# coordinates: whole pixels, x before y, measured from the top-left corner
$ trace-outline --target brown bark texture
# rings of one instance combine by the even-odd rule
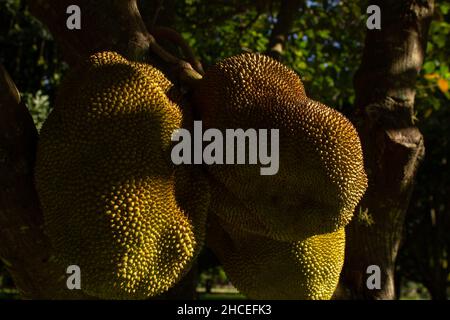
[[[336,294],[338,299],[395,299],[394,275],[396,258],[401,241],[405,216],[409,202],[417,169],[424,154],[424,141],[422,135],[414,123],[414,105],[416,80],[424,60],[429,25],[432,19],[434,4],[433,0],[422,1],[410,0],[372,0],[368,5],[378,5],[381,10],[381,30],[368,30],[361,65],[354,78],[356,112],[354,122],[360,134],[369,182],[369,187],[347,230],[346,257],[340,285]],[[369,289],[367,285],[368,274],[366,269],[371,265],[378,265],[381,270],[381,289]]]

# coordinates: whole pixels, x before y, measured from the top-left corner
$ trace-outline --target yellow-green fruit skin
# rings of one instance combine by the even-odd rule
[[[222,263],[226,273],[235,287],[250,299],[285,300],[330,300],[337,286],[344,260],[345,244],[345,232],[343,228],[331,233],[312,236],[299,241],[283,242],[243,231],[232,227],[211,214],[210,229],[208,233],[208,244]]]
[[[355,208],[365,191],[367,184],[360,141],[357,133],[351,122],[338,112],[307,97],[302,83],[297,74],[280,63],[264,55],[247,53],[225,59],[208,69],[195,94],[196,105],[202,117],[204,129],[213,128],[224,129],[279,129],[279,171],[274,175],[263,176],[260,171],[261,165],[212,165],[207,168],[217,189],[212,193],[211,210],[236,228],[243,228],[249,232],[283,241],[294,241],[306,236],[337,231],[346,225],[351,219]],[[228,200],[222,200],[228,191]]]
[[[45,219],[45,230],[51,241],[57,259],[67,265],[78,265],[81,269],[81,287],[87,294],[106,299],[142,299],[158,295],[173,286],[189,269],[204,241],[206,215],[209,199],[208,184],[201,173],[185,167],[174,167],[170,160],[172,132],[181,126],[186,111],[167,97],[172,85],[161,72],[149,65],[130,62],[114,52],[102,52],[92,56],[82,65],[70,73],[60,89],[55,107],[42,127],[38,147],[35,180]]]

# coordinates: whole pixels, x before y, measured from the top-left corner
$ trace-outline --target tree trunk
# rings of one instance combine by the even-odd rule
[[[422,135],[414,124],[414,104],[416,79],[423,63],[427,41],[428,28],[432,18],[434,6],[434,0],[419,1],[415,0],[373,0],[369,3],[381,7],[381,30],[368,30],[361,65],[354,78],[356,97],[356,112],[354,122],[359,132],[364,151],[365,165],[369,180],[369,187],[347,230],[346,257],[337,298],[370,299],[395,299],[394,275],[396,258],[401,240],[406,210],[408,206],[418,165],[424,154],[424,145]],[[370,290],[365,283],[370,275],[366,273],[369,265],[378,265],[381,270],[381,288]]]

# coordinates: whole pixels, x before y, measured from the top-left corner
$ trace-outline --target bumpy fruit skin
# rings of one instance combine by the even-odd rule
[[[195,92],[196,105],[202,117],[204,128],[233,129],[279,129],[279,172],[274,176],[260,176],[260,165],[213,165],[207,167],[216,187],[212,195],[212,211],[232,226],[252,233],[282,241],[295,241],[307,236],[334,232],[344,227],[351,219],[354,209],[364,193],[367,186],[359,137],[353,125],[340,113],[307,97],[301,80],[294,72],[278,62],[263,55],[247,53],[222,60],[209,69]]]
[[[55,108],[43,126],[38,147],[36,170],[36,184],[45,218],[45,229],[55,250],[55,257],[65,264],[81,266],[81,287],[87,294],[108,299],[138,299],[152,297],[169,289],[188,271],[204,241],[206,216],[209,197],[208,184],[199,172],[182,166],[175,168],[170,159],[171,142],[170,137],[174,130],[180,127],[187,112],[167,97],[172,85],[161,72],[149,65],[129,62],[114,52],[102,52],[94,55],[69,75],[59,91]]]
[[[232,227],[215,216],[211,214],[210,231],[208,235],[208,242],[222,263],[225,271],[236,288],[250,299],[268,299],[275,300],[279,299],[292,300],[327,300],[331,298],[337,285],[344,260],[345,242],[345,233],[343,228],[331,233],[312,236],[299,241],[289,242],[283,242],[243,231]]]

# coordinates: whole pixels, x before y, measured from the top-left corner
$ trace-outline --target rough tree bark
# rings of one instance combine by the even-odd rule
[[[0,257],[10,273],[22,297],[29,299],[91,299],[77,290],[66,290],[66,268],[56,264],[52,255],[52,249],[42,229],[43,219],[33,181],[33,173],[38,135],[32,119],[25,105],[21,102],[19,92],[6,71],[0,65],[0,253]],[[99,1],[77,0],[30,0],[29,5],[32,13],[42,21],[50,30],[63,53],[64,58],[72,66],[96,51],[106,50],[114,50],[131,60],[144,60],[151,51],[161,59],[175,67],[178,76],[191,79],[200,77],[190,65],[168,54],[157,44],[147,30],[141,17],[135,0],[105,0]],[[82,30],[70,30],[66,28],[67,7],[74,4],[80,6],[82,13]],[[183,282],[174,289],[174,294],[168,293],[167,298],[179,297],[188,298],[193,296],[183,296]]]
[[[354,78],[356,94],[356,113],[354,122],[359,132],[363,147],[366,169],[369,179],[369,187],[352,222],[347,229],[347,240],[346,255],[341,284],[336,294],[337,298],[368,299],[395,299],[394,280],[395,261],[402,236],[405,215],[409,202],[418,165],[424,154],[424,145],[422,135],[414,124],[414,104],[416,79],[423,63],[426,48],[428,28],[432,18],[434,6],[434,0],[373,0],[369,3],[381,7],[381,30],[368,30],[361,65]],[[367,276],[366,271],[369,265],[378,265],[381,270],[381,290],[369,290],[366,285]]]

